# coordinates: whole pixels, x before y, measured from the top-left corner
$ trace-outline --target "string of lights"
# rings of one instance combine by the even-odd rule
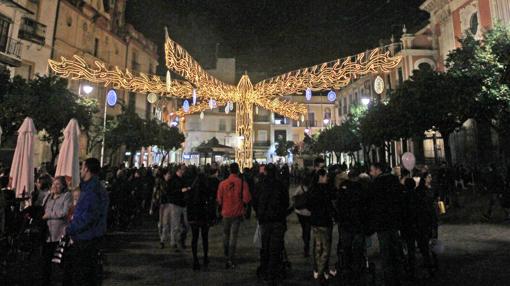
[[[183,106],[174,114],[184,120],[185,115],[196,113],[201,113],[200,118],[204,116],[203,111],[224,106],[236,104],[236,131],[240,141],[236,150],[236,160],[242,168],[251,167],[253,159],[253,108],[261,107],[273,112],[295,120],[304,120],[307,112],[307,106],[302,103],[293,102],[283,96],[305,93],[306,100],[310,100],[313,91],[319,91],[330,90],[327,98],[331,101],[337,100],[334,91],[348,85],[354,78],[371,73],[387,72],[398,66],[401,60],[401,56],[392,56],[390,52],[379,49],[310,67],[294,71],[268,79],[258,83],[254,87],[247,74],[242,76],[237,86],[231,85],[223,82],[206,72],[192,56],[181,46],[170,38],[166,32],[165,51],[165,59],[168,70],[165,81],[161,80],[159,76],[150,76],[142,73],[137,76],[133,75],[129,70],[123,71],[116,67],[110,70],[105,63],[97,61],[91,66],[87,65],[84,59],[76,55],[70,60],[62,57],[60,61],[49,60],[49,66],[59,76],[76,80],[82,79],[95,83],[102,83],[106,86],[110,86],[116,89],[123,89],[135,92],[159,94],[164,97],[175,97],[184,99]],[[170,71],[179,75],[186,80],[171,80]],[[193,99],[190,106],[189,98]]]

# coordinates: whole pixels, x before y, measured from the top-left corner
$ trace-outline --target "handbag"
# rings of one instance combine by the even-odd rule
[[[307,192],[305,192],[302,185],[301,186],[301,187],[303,191],[301,194],[298,194],[293,197],[294,201],[294,208],[298,210],[306,209],[307,208],[308,200],[308,196]]]

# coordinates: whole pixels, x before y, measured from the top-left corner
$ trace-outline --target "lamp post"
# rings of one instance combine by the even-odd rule
[[[364,97],[361,99],[361,103],[365,106],[368,106],[370,102],[370,98],[366,97]]]

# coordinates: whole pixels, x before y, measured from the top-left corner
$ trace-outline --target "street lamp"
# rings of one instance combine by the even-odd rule
[[[324,125],[328,125],[330,121],[328,118],[326,118],[323,120],[324,124]]]
[[[367,106],[370,102],[370,98],[366,97],[364,97],[361,99],[361,103],[365,106]]]
[[[117,94],[115,90],[114,89],[110,89],[107,93],[105,100],[104,106],[103,123],[103,134],[101,147],[100,166],[103,167],[104,163],[105,142],[107,115],[107,106],[114,107],[117,101]]]
[[[90,85],[86,84],[82,86],[82,89],[85,94],[88,95],[92,92],[94,88]]]

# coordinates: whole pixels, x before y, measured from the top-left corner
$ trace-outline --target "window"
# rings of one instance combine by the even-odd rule
[[[139,71],[140,65],[138,61],[138,53],[135,51],[132,52],[132,57],[131,62],[132,70],[137,71]]]
[[[45,45],[46,26],[30,18],[23,17],[20,28],[17,36],[21,39],[27,40],[41,45]]]
[[[33,66],[30,64],[23,63],[20,67],[16,67],[15,71],[15,75],[21,76],[22,78],[26,79],[30,79],[32,78]]]
[[[265,141],[269,140],[267,138],[267,130],[258,130],[257,135],[257,141]]]
[[[475,35],[477,33],[479,24],[478,21],[478,17],[477,13],[473,13],[471,17],[470,16],[469,30],[471,34]]]
[[[432,68],[430,64],[425,62],[423,62],[419,64],[418,67],[421,70],[432,70]]]
[[[130,92],[129,95],[129,104],[128,106],[133,108],[133,110],[135,110],[136,100],[136,93]]]
[[[313,112],[309,112],[311,113],[308,113],[308,127],[314,127],[316,126],[315,119],[315,114]]]
[[[324,119],[331,119],[331,110],[328,106],[326,109],[325,107],[324,114]]]
[[[343,100],[343,114],[346,115],[348,113],[347,108],[348,108],[347,97],[344,97]]]
[[[97,38],[95,38],[94,43],[94,49],[93,53],[94,57],[98,57],[99,49],[99,39]]]
[[[403,82],[403,71],[401,67],[399,68],[398,69],[398,78],[399,84],[400,86]]]
[[[277,141],[287,141],[286,130],[275,130],[274,133],[274,140]]]
[[[226,124],[225,119],[220,119],[219,122],[219,131],[226,131]]]
[[[8,42],[8,37],[9,29],[11,21],[8,19],[0,16],[0,51],[4,52],[6,50]]]

